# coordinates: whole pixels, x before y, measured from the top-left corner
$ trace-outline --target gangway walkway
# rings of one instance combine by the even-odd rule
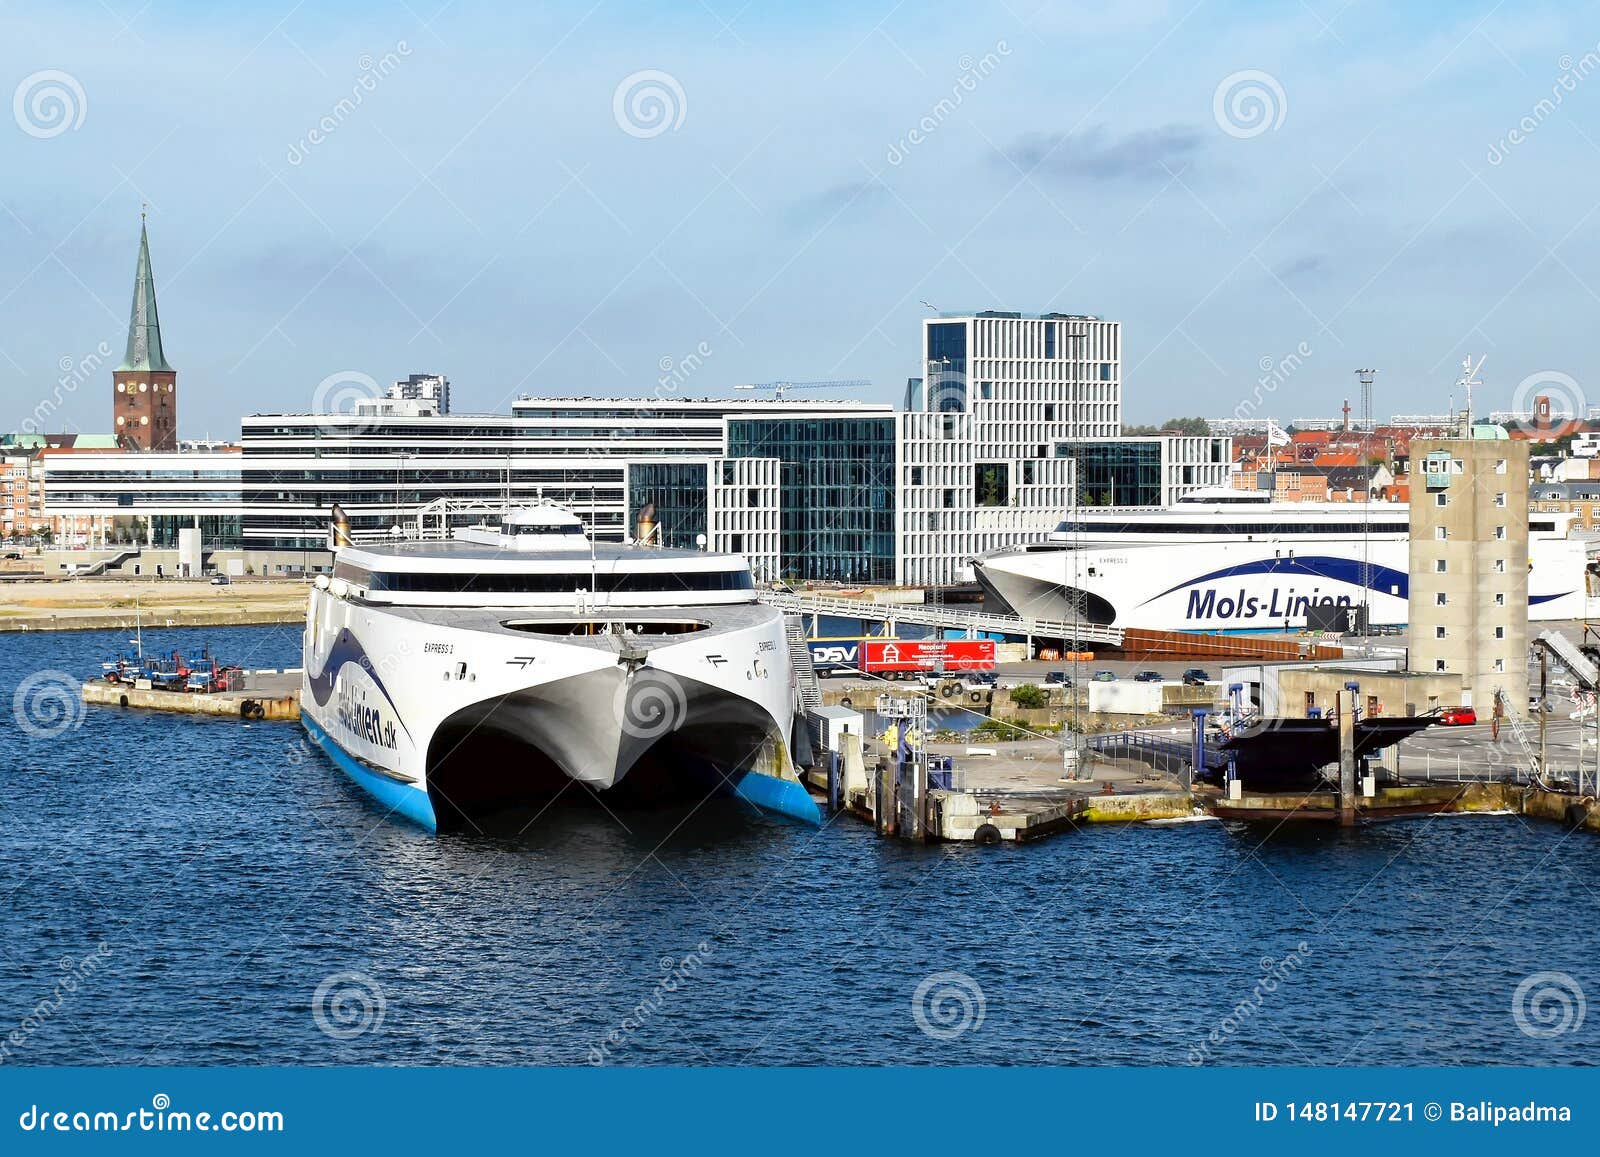
[[[1085,623],[1040,619],[1026,619],[1016,616],[963,610],[941,606],[881,602],[865,599],[765,591],[760,596],[762,601],[786,612],[818,618],[824,616],[884,622],[891,625],[901,623],[964,631],[974,635],[994,633],[1025,639],[1061,639],[1071,643],[1121,646],[1125,632],[1120,628]]]
[[[1568,668],[1586,690],[1595,691],[1600,685],[1600,667],[1576,644],[1560,632],[1548,629],[1540,632],[1535,641]]]

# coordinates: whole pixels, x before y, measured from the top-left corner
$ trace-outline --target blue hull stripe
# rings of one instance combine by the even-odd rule
[[[306,713],[302,711],[302,722],[313,741],[354,781],[391,812],[396,812],[430,832],[437,832],[437,820],[431,800],[425,790],[398,782],[371,769],[349,755]]]
[[[733,781],[733,790],[735,794],[761,809],[783,815],[817,826],[822,825],[822,816],[819,808],[805,787],[800,783],[754,772],[744,772]]]

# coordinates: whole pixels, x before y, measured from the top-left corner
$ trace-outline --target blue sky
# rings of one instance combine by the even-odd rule
[[[1281,419],[1336,410],[1361,366],[1378,367],[1377,412],[1442,410],[1464,353],[1485,355],[1486,403],[1505,406],[1529,376],[1558,374],[1600,403],[1596,342],[1600,75],[1600,9],[1522,4],[1230,3],[805,5],[774,12],[721,0],[687,4],[207,5],[108,0],[0,8],[0,96],[14,97],[0,133],[0,428],[15,428],[57,385],[60,364],[124,342],[141,198],[146,198],[167,355],[180,372],[182,436],[235,436],[239,413],[309,409],[319,381],[352,370],[383,381],[417,370],[448,372],[461,410],[503,411],[518,392],[648,396],[666,364],[708,348],[682,392],[707,397],[745,380],[869,377],[878,399],[895,400],[915,368],[922,306],[1091,312],[1123,321],[1127,420],[1230,412],[1255,389],[1264,364],[1309,349],[1264,408]],[[64,398],[58,417],[69,429],[105,429],[109,368]],[[638,73],[670,106],[665,122],[629,108],[623,80]],[[53,84],[70,105],[66,127],[27,98]]]

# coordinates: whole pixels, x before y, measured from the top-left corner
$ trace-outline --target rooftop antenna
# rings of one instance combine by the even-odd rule
[[[1370,368],[1359,368],[1355,371],[1361,388],[1361,403],[1360,464],[1364,491],[1363,516],[1362,606],[1360,628],[1364,633],[1370,625],[1369,595],[1371,588],[1371,567],[1370,556],[1372,485],[1369,438],[1373,429],[1372,410],[1372,390],[1377,370]]]
[[[1465,389],[1465,409],[1462,415],[1462,436],[1467,436],[1470,432],[1473,416],[1472,389],[1482,384],[1477,375],[1487,357],[1479,357],[1475,364],[1472,357],[1468,355],[1463,359],[1462,366],[1463,373],[1457,384]]]

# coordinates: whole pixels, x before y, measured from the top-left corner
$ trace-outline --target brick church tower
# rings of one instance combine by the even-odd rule
[[[147,236],[141,213],[141,236],[125,357],[113,372],[113,398],[114,430],[120,444],[131,450],[177,450],[177,412],[176,371],[166,362],[162,346]]]

